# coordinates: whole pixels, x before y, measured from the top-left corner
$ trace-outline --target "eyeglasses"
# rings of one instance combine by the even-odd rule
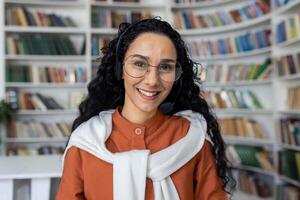
[[[147,72],[149,71],[149,67],[156,67],[160,78],[165,81],[168,82],[173,82],[179,79],[182,73],[182,68],[180,64],[173,61],[165,61],[156,66],[152,65],[150,65],[148,59],[142,56],[138,55],[134,55],[127,57],[124,61],[124,68],[126,73],[130,76],[134,78],[139,78],[144,77]]]

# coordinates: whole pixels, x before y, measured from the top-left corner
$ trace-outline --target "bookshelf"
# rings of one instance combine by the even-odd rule
[[[73,37],[74,44],[85,47],[85,53],[77,55],[33,55],[5,54],[5,48],[0,48],[0,75],[0,98],[4,97],[6,90],[13,88],[19,91],[28,92],[40,92],[55,97],[58,91],[64,93],[71,91],[85,93],[87,84],[93,75],[94,66],[99,65],[101,55],[93,52],[94,40],[100,44],[103,38],[109,38],[118,33],[113,21],[107,24],[99,24],[93,27],[93,10],[107,11],[106,15],[138,12],[145,12],[160,16],[175,26],[175,13],[180,12],[193,13],[194,16],[202,14],[215,16],[216,11],[222,9],[226,11],[241,10],[249,5],[249,1],[238,0],[208,1],[189,3],[176,3],[172,0],[165,1],[153,0],[143,0],[139,3],[114,2],[110,0],[103,2],[91,0],[44,1],[40,0],[4,0],[0,4],[0,13],[3,13],[3,19],[0,23],[0,37],[3,42],[9,34],[15,35],[22,34],[61,35]],[[222,26],[213,26],[205,28],[185,28],[177,30],[189,44],[190,52],[194,60],[199,62],[206,67],[214,64],[218,67],[227,68],[233,65],[242,65],[250,68],[254,65],[263,65],[267,58],[272,58],[271,70],[264,74],[264,77],[248,79],[213,80],[203,82],[203,90],[218,92],[231,90],[250,91],[258,98],[263,105],[263,109],[248,109],[236,107],[219,108],[213,109],[219,119],[228,119],[245,118],[256,122],[262,129],[266,137],[262,138],[250,137],[244,137],[230,134],[224,138],[228,145],[240,145],[265,148],[272,154],[272,163],[276,172],[271,172],[258,167],[244,166],[235,166],[234,171],[254,173],[267,176],[268,182],[271,186],[272,195],[268,197],[261,197],[240,192],[235,199],[275,199],[277,188],[284,188],[286,184],[299,187],[299,182],[283,175],[278,175],[280,164],[279,152],[283,150],[300,151],[299,146],[281,143],[278,139],[281,133],[277,122],[282,118],[300,118],[300,109],[290,109],[286,106],[288,99],[288,88],[300,86],[300,68],[297,74],[286,71],[285,75],[280,75],[279,65],[277,61],[286,56],[300,52],[299,46],[300,42],[300,31],[298,37],[276,44],[276,26],[282,21],[299,12],[300,0],[295,0],[276,9],[275,0],[270,0],[272,9],[260,16],[239,22],[227,24]],[[193,54],[192,44],[203,40],[212,41],[248,34],[252,37],[255,33],[266,29],[271,30],[272,34],[267,36],[272,44],[259,48],[251,48],[244,51],[236,51],[232,53],[222,53],[202,55]],[[32,13],[37,10],[47,13],[50,9],[61,15],[73,17],[78,27],[54,27],[5,25],[5,7],[27,6]],[[62,66],[66,68],[81,66],[86,70],[86,80],[82,82],[63,83],[51,82],[40,82],[37,73],[38,69],[47,66]],[[79,112],[75,108],[59,110],[22,110],[17,113],[18,120],[35,120],[41,122],[54,122],[64,120],[71,122]],[[43,145],[63,146],[68,139],[55,137],[51,138],[9,138],[2,132],[2,154],[3,156],[7,145],[18,145],[32,147]],[[6,66],[13,64],[20,65],[20,63],[32,66],[36,73],[34,81],[23,83],[5,81]],[[58,98],[63,102],[68,102],[68,95]],[[124,14],[123,19],[128,20],[128,16]],[[56,178],[60,175],[56,173]],[[84,45],[82,37],[85,41]],[[27,159],[31,159],[30,155]]]
[[[219,80],[215,77],[211,80],[207,77],[203,84],[203,89],[217,93],[228,90],[251,90],[264,104],[262,109],[251,110],[247,109],[230,107],[220,108],[215,108],[214,111],[220,120],[226,119],[233,120],[241,117],[256,121],[268,136],[267,138],[258,138],[237,136],[230,132],[224,138],[228,145],[244,145],[250,147],[264,147],[268,149],[271,154],[273,159],[272,163],[275,170],[272,172],[257,167],[245,166],[234,166],[235,171],[254,172],[268,177],[270,186],[271,184],[272,195],[268,197],[259,197],[256,195],[247,194],[241,192],[234,198],[241,199],[274,199],[278,197],[277,190],[278,185],[283,188],[285,183],[289,183],[299,187],[298,182],[290,178],[278,175],[279,169],[279,152],[281,148],[299,151],[298,146],[293,145],[281,144],[277,139],[278,129],[276,124],[278,119],[283,116],[295,117],[299,117],[299,111],[294,109],[289,109],[285,106],[287,101],[288,87],[294,87],[300,84],[299,79],[299,74],[288,74],[284,76],[278,76],[278,67],[275,60],[278,56],[283,56],[293,53],[299,49],[299,36],[283,42],[279,44],[275,44],[276,36],[272,35],[270,38],[272,45],[250,51],[219,55],[195,56],[192,51],[193,58],[210,69],[214,68],[227,68],[231,65],[250,65],[255,63],[262,64],[267,57],[272,58],[272,72],[262,80],[256,79],[240,79]],[[202,38],[214,40],[228,36],[235,36],[249,32],[249,30],[253,31],[268,27],[275,33],[276,24],[293,13],[299,12],[300,1],[292,1],[275,10],[275,0],[270,0],[271,12],[265,14],[265,15],[237,23],[228,24],[223,26],[200,28],[186,28],[180,29],[180,33],[189,41],[198,40]],[[186,13],[190,17],[189,13],[198,14],[210,14],[214,12],[218,12],[221,8],[227,11],[240,8],[247,5],[250,1],[213,1],[215,2],[183,3],[179,3],[172,7],[172,11]],[[221,75],[234,73],[230,70],[219,70]],[[191,44],[190,49],[196,48]],[[206,76],[211,75],[208,70]],[[217,101],[214,96],[212,102]],[[219,72],[212,71],[213,75]],[[236,72],[239,68],[233,68]],[[182,14],[183,19],[185,14]],[[192,23],[197,24],[191,20]]]
[[[157,15],[164,17],[166,6],[159,1],[142,1],[139,3],[126,3],[109,1],[105,2],[94,1],[76,0],[69,1],[65,0],[48,1],[38,0],[24,0],[20,1],[10,0],[6,0],[1,3],[2,14],[1,19],[1,38],[4,42],[10,35],[18,46],[21,42],[23,47],[27,44],[18,40],[27,34],[38,35],[41,37],[49,35],[57,37],[62,35],[69,38],[77,51],[77,55],[65,55],[66,53],[59,55],[53,55],[50,53],[44,53],[40,56],[35,53],[13,52],[14,48],[1,48],[1,74],[6,74],[8,70],[7,66],[14,65],[26,65],[30,66],[31,79],[28,83],[22,80],[6,82],[6,76],[1,76],[1,83],[4,83],[0,90],[2,99],[6,90],[12,90],[27,93],[32,95],[36,92],[49,95],[53,97],[60,102],[64,102],[64,109],[31,110],[27,108],[17,112],[17,120],[24,121],[37,121],[41,123],[47,122],[48,123],[62,120],[72,122],[78,113],[75,105],[70,108],[69,103],[70,99],[68,92],[72,91],[86,93],[86,84],[91,80],[93,68],[92,65],[98,65],[99,61],[99,56],[94,56],[91,51],[93,44],[92,38],[95,36],[100,37],[111,37],[117,33],[117,29],[110,24],[100,24],[100,27],[93,26],[93,9],[108,11],[118,16],[119,15],[130,22],[130,18],[127,13],[148,12],[154,16]],[[64,67],[68,69],[77,65],[83,66],[86,78],[82,81],[78,82],[71,82],[41,81],[40,72],[42,67],[50,68],[50,66],[60,68]],[[30,138],[12,138],[6,137],[6,133],[2,133],[2,154],[3,156],[7,145],[24,145],[30,147],[36,146],[44,143],[64,146],[67,138]],[[77,26],[62,26],[57,24],[66,18],[71,18],[73,24]],[[54,14],[60,21],[52,20]],[[48,70],[46,76],[51,76],[50,71]],[[35,19],[35,15],[38,15],[40,20]],[[76,18],[72,17],[76,12]],[[37,43],[30,41],[32,45]],[[20,12],[24,14],[23,19]],[[82,53],[82,48],[86,51]],[[30,15],[33,16],[33,21]]]

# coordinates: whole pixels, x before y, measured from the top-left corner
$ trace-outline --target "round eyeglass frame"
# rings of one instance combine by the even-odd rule
[[[165,80],[159,75],[159,72],[157,72],[158,74],[160,79],[167,82],[174,82],[180,79],[181,76],[183,72],[182,67],[180,63],[176,62],[175,77],[175,79],[171,81]],[[141,76],[134,76],[127,72],[126,69],[126,62],[127,58],[123,63],[123,67],[126,74],[133,78],[143,78],[147,73],[149,69],[149,67],[156,67],[158,66],[150,65],[147,60],[148,65],[147,69],[143,75]]]

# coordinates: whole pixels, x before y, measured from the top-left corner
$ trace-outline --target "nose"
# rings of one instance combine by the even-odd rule
[[[145,83],[152,86],[153,85],[157,85],[160,81],[160,79],[158,69],[156,66],[149,66],[145,75],[144,78]]]

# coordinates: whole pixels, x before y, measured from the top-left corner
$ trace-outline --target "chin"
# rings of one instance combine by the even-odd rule
[[[158,106],[156,105],[137,105],[137,106],[139,109],[140,110],[143,112],[148,113],[156,112],[158,108]]]

